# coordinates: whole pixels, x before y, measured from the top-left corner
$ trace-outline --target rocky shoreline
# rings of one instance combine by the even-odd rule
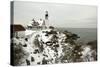
[[[56,31],[54,27],[53,28],[52,26],[47,29],[40,30],[38,31],[34,31],[34,33],[31,29],[32,32],[24,38],[19,38],[13,37],[12,40],[13,40],[12,42],[14,46],[13,49],[14,47],[14,65],[29,65],[46,64],[50,64],[61,63],[78,62],[92,61],[96,61],[97,51],[89,47],[91,46],[89,45],[85,46],[84,46],[81,44],[79,44],[76,42],[78,38],[81,38],[78,35],[67,31],[62,32]],[[95,42],[94,44],[96,45]],[[89,44],[91,44],[90,42]],[[86,46],[90,46],[88,47]],[[95,48],[97,48],[96,46]],[[88,59],[87,57],[88,55]]]

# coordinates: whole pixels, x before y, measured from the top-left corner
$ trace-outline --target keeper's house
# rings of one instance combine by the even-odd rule
[[[22,25],[18,24],[14,25],[11,25],[11,39],[13,37],[17,37],[21,38],[25,37],[25,29]]]

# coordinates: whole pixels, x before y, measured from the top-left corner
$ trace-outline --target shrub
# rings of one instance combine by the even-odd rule
[[[26,56],[27,56],[27,54],[23,49],[21,44],[16,45],[12,44],[14,45],[13,50],[14,50],[13,55],[14,55],[13,59],[14,61],[14,65],[20,65],[22,63],[22,59]]]
[[[49,26],[50,29],[54,29],[54,27],[53,26]]]

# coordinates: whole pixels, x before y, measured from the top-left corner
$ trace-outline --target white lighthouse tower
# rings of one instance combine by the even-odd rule
[[[48,29],[49,25],[49,18],[48,11],[45,11],[45,23]]]

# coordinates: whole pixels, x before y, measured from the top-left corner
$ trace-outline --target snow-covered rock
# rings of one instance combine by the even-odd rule
[[[68,42],[68,43],[65,42],[66,39],[67,39],[67,36],[64,33],[58,31],[55,31],[51,29],[37,30],[37,31],[33,31],[33,30],[27,30],[25,31],[26,37],[27,39],[26,40],[25,39],[16,39],[16,38],[13,38],[14,41],[13,42],[17,44],[21,43],[23,47],[23,50],[29,54],[28,57],[25,57],[23,60],[24,62],[21,64],[20,65],[54,64],[54,63],[66,63],[66,62],[73,62],[73,61],[71,61],[72,59],[71,57],[69,57],[69,55],[71,55],[71,52],[75,50],[73,49],[75,47],[75,45],[74,46],[73,45],[71,45],[71,43]],[[82,54],[84,55],[81,58],[85,58],[86,56],[89,55],[89,57],[91,56],[92,53],[90,47],[86,47],[83,50]],[[65,53],[66,53],[66,55],[68,55],[68,57],[67,56],[65,56]],[[63,60],[63,58],[66,58]],[[90,60],[93,60],[92,58]],[[86,61],[86,59],[83,60]],[[74,54],[72,54],[73,56]],[[67,54],[70,53],[70,54]],[[71,60],[70,59],[71,58]],[[80,53],[80,52],[79,52]],[[88,60],[87,60],[88,61]]]
[[[35,32],[28,30],[26,31],[26,35],[30,35],[32,36],[28,39],[27,46],[28,47],[24,47],[24,50],[30,54],[28,58],[25,58],[30,61],[30,65],[41,64],[52,64],[56,62],[57,60],[56,59],[61,57],[63,55],[62,48],[63,50],[62,45],[60,45],[62,40],[59,39],[65,39],[65,35],[63,34],[59,34],[61,35],[56,34],[56,36],[59,38],[55,40],[59,41],[57,43],[53,43],[52,40],[53,39],[55,38],[53,38],[54,34],[52,33],[50,33],[51,32],[51,29],[46,29],[44,30]],[[42,48],[38,47],[35,46],[37,45],[33,43],[35,40],[36,38],[39,42],[39,46],[42,46],[43,48],[43,50],[44,51],[40,51],[41,48],[42,50]],[[34,59],[34,60],[32,63],[31,58],[32,56]],[[38,50],[37,53],[34,53],[35,50]],[[43,60],[45,60],[45,63],[43,63]],[[48,31],[49,33],[51,34],[48,34]],[[60,63],[60,62],[61,61],[57,62]],[[46,36],[47,33],[48,35]],[[65,45],[67,45],[66,43]],[[49,45],[50,44],[52,45]]]

